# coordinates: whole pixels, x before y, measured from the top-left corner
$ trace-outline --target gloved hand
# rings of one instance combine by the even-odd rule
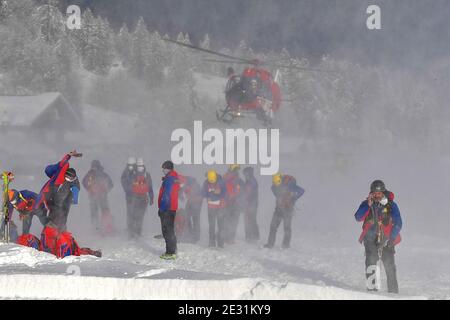
[[[390,248],[394,248],[394,246],[395,246],[393,241],[389,239],[386,243],[385,246],[385,247]]]

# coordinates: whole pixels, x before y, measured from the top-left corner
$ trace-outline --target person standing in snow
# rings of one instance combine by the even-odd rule
[[[203,184],[202,193],[203,198],[205,198],[207,202],[209,229],[209,247],[217,247],[223,248],[225,239],[225,223],[226,207],[227,189],[223,178],[214,170],[209,170],[207,173],[207,177]],[[218,230],[217,237],[216,234],[216,221]]]
[[[127,224],[127,228],[129,236],[130,236],[132,211],[131,205],[132,193],[132,184],[134,180],[136,173],[136,157],[129,157],[125,168],[121,176],[121,184],[125,194],[126,206]]]
[[[395,261],[395,246],[401,241],[400,232],[402,225],[402,221],[399,208],[394,201],[394,194],[386,190],[384,182],[380,180],[376,180],[371,183],[369,196],[360,205],[355,214],[356,221],[363,221],[363,230],[359,239],[359,242],[364,244],[366,257],[365,262],[366,269],[367,291],[378,291],[377,286],[373,286],[371,279],[373,278],[377,263],[380,259],[382,261],[385,269],[387,278],[388,292],[393,293],[398,293],[398,286]]]
[[[170,161],[165,161],[162,165],[163,176],[158,198],[158,216],[160,216],[162,233],[166,243],[166,250],[164,254],[159,257],[162,259],[175,259],[177,250],[177,241],[175,233],[175,222],[176,212],[178,208],[178,204],[179,190],[180,186],[177,173],[174,169],[174,164]]]
[[[242,201],[242,191],[244,183],[239,175],[240,165],[236,164],[230,165],[228,170],[223,177],[226,186],[227,192],[227,197],[226,201],[227,207],[226,206],[227,212],[225,219],[225,242],[229,244],[233,244],[235,240],[237,230],[239,222],[242,206],[241,199]]]
[[[105,171],[99,160],[93,160],[91,164],[91,168],[82,180],[82,185],[88,192],[90,204],[91,218],[91,223],[96,230],[102,229],[102,233],[111,233],[112,221],[108,198],[108,193],[113,189],[113,183],[109,175]],[[101,221],[99,215],[99,209],[101,213]]]
[[[148,206],[153,204],[154,196],[151,176],[147,171],[142,158],[138,158],[136,162],[136,170],[129,175],[130,180],[126,181],[131,185],[126,185],[126,189],[129,193],[130,206],[127,218],[128,233],[130,240],[141,236],[144,218]]]
[[[296,201],[304,194],[305,190],[297,185],[295,178],[289,175],[282,175],[278,173],[272,176],[272,181],[273,183],[271,189],[276,199],[276,205],[270,227],[270,231],[267,244],[263,246],[266,248],[273,248],[275,243],[277,230],[282,220],[284,224],[284,236],[281,248],[286,249],[290,247],[291,233],[292,233],[291,228],[293,214]]]
[[[243,169],[243,173],[245,180],[244,185],[242,190],[243,194],[243,206],[245,214],[245,235],[246,241],[257,241],[260,239],[259,230],[257,222],[258,198],[258,184],[254,175],[254,171],[252,167],[247,167]]]
[[[189,234],[189,240],[196,244],[200,239],[200,214],[203,200],[201,191],[201,187],[197,181],[194,177],[186,176],[179,176],[180,186],[180,193],[184,198],[186,202],[185,209],[185,215],[186,223]]]

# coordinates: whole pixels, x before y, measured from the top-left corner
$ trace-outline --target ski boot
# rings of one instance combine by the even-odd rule
[[[166,260],[175,260],[176,258],[176,254],[168,254],[166,253],[162,255],[161,254],[160,258]]]

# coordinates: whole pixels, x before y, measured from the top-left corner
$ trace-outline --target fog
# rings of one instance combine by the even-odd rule
[[[191,8],[187,3],[151,1],[154,9],[167,15],[145,17],[150,39],[155,31],[175,38],[179,32],[188,32],[192,42],[197,45],[206,33],[211,35],[211,49],[238,54],[240,40],[246,40],[248,46],[242,54],[281,58],[283,47],[289,51],[291,64],[304,62],[328,72],[301,72],[294,70],[281,70],[284,102],[272,126],[280,130],[280,172],[294,176],[306,192],[296,205],[293,227],[292,247],[300,247],[306,243],[316,249],[343,247],[357,251],[361,249],[357,242],[361,226],[352,217],[359,205],[368,195],[370,182],[380,178],[394,194],[403,218],[402,241],[397,254],[401,271],[406,272],[408,265],[421,260],[402,260],[402,251],[411,254],[415,245],[424,249],[449,248],[450,145],[448,141],[450,115],[448,108],[450,79],[449,2],[445,1],[380,1],[382,30],[368,30],[365,26],[367,2],[331,1],[247,1],[241,13],[233,1],[220,5],[215,1],[194,1]],[[28,70],[36,80],[21,79],[19,63],[31,60],[20,53],[20,62],[12,59],[17,52],[24,52],[35,34],[18,33],[14,40],[7,32],[22,21],[4,19],[0,26],[0,95],[34,95],[50,91],[59,91],[69,98],[83,125],[83,130],[65,133],[62,139],[48,140],[27,129],[22,133],[2,128],[1,170],[13,170],[16,176],[13,188],[38,191],[46,180],[43,170],[47,164],[58,162],[66,152],[75,149],[84,155],[70,162],[82,179],[94,159],[100,160],[115,185],[109,197],[115,224],[121,238],[112,239],[96,237],[90,226],[89,205],[86,190],[82,190],[80,204],[71,208],[68,227],[80,241],[95,239],[96,246],[125,239],[125,199],[119,179],[129,156],[143,157],[153,180],[153,187],[156,199],[162,175],[161,163],[169,158],[174,143],[170,141],[171,132],[178,127],[192,130],[194,120],[202,120],[206,128],[263,128],[259,122],[245,118],[228,125],[215,120],[215,111],[224,105],[221,89],[211,83],[209,88],[196,89],[193,73],[221,79],[227,65],[211,65],[204,61],[207,56],[152,38],[147,47],[149,56],[155,56],[154,47],[163,48],[159,61],[146,61],[142,68],[146,73],[140,77],[132,70],[140,64],[119,50],[125,49],[117,39],[121,24],[125,21],[134,40],[138,35],[133,32],[141,12],[152,11],[141,2],[124,10],[116,10],[99,1],[78,1],[84,7],[91,7],[94,13],[109,19],[115,55],[103,72],[91,71],[77,47],[70,68],[60,68],[55,86],[41,86],[40,70]],[[258,176],[260,195],[258,218],[261,234],[260,246],[266,241],[275,203],[270,187],[271,176]],[[143,234],[152,236],[161,232],[157,209],[154,205],[147,210]],[[208,165],[182,165],[175,168],[179,173],[196,177],[202,184]],[[106,125],[101,127],[96,124],[103,117],[86,113],[90,104],[105,110]],[[207,213],[203,204],[201,245],[207,245]],[[237,234],[239,241],[245,239],[242,216]],[[40,234],[42,226],[34,219],[31,233]],[[217,10],[224,7],[236,14],[232,19],[225,15],[230,11]],[[24,43],[8,52],[22,36]],[[68,60],[56,60],[49,64],[59,66]],[[226,171],[226,165],[216,165],[220,174]],[[133,117],[132,126],[119,119]],[[230,22],[231,37],[223,21]],[[281,226],[278,231],[278,243],[283,232]],[[236,65],[236,71],[242,71],[242,65]],[[71,87],[68,78],[78,85]],[[208,20],[197,19],[206,14]]]

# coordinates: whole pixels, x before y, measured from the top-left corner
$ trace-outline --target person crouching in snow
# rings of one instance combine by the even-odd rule
[[[19,191],[11,189],[9,193],[9,201],[13,208],[17,210],[22,221],[22,235],[27,234],[30,232],[32,221],[33,216],[37,216],[42,224],[44,227],[48,221],[47,214],[47,210],[43,203],[38,210],[33,210],[34,205],[38,196],[36,193],[28,190],[23,190]]]
[[[398,293],[398,286],[394,256],[395,252],[395,246],[401,241],[400,232],[402,225],[402,221],[399,209],[397,205],[393,200],[395,195],[391,192],[386,190],[384,182],[380,180],[376,180],[371,183],[369,197],[361,203],[355,214],[356,221],[364,221],[363,226],[363,231],[359,239],[360,243],[364,243],[366,260],[365,259],[367,286],[367,291],[378,291],[379,286],[379,282],[375,286],[373,281],[377,263],[380,259],[382,261],[386,272],[388,291],[390,293]]]
[[[180,185],[178,179],[178,175],[174,168],[174,164],[170,161],[165,161],[162,165],[162,169],[164,176],[162,179],[162,183],[159,191],[158,204],[159,209],[158,214],[161,220],[162,233],[166,243],[166,253],[160,256],[161,259],[175,259],[177,250],[177,241],[175,233],[175,228],[174,224],[175,220],[176,212],[178,208],[178,201]]]
[[[41,241],[40,246],[41,250],[51,253],[60,258],[70,255],[92,255],[101,256],[101,252],[92,250],[88,248],[79,248],[71,233],[67,231],[66,225],[68,216],[72,203],[77,205],[80,186],[75,169],[69,167],[69,160],[71,156],[82,157],[77,151],[72,151],[63,158],[59,163],[47,166],[45,172],[50,179],[44,186],[35,204],[34,209],[40,210],[43,202],[48,210],[48,221],[41,234]]]

